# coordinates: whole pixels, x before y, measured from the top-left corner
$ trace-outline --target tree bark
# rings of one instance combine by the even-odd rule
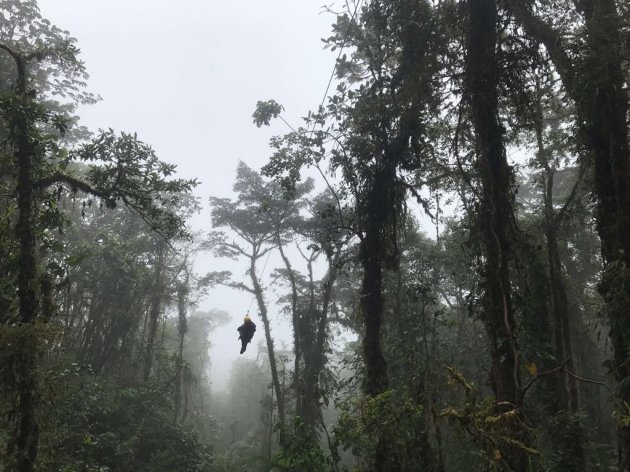
[[[178,288],[178,331],[179,339],[178,354],[176,368],[176,375],[175,396],[174,400],[175,406],[175,422],[177,422],[181,405],[181,396],[183,380],[183,374],[184,360],[183,356],[185,337],[187,330],[187,299],[189,287],[189,279],[187,272],[185,282],[181,283]]]
[[[14,55],[18,74],[16,89],[17,99],[23,102],[19,110],[14,111],[15,115],[12,131],[15,137],[16,151],[15,155],[18,178],[16,190],[18,210],[18,216],[14,232],[19,245],[19,270],[18,279],[19,319],[24,331],[24,339],[20,347],[17,383],[18,389],[20,418],[16,451],[18,472],[32,472],[35,468],[38,453],[39,425],[36,418],[37,400],[37,340],[34,327],[39,307],[37,289],[37,267],[35,225],[35,201],[33,189],[33,179],[35,154],[30,120],[27,114],[32,101],[28,96],[26,85],[26,64],[21,56]]]
[[[606,266],[600,289],[607,303],[607,309],[611,325],[610,332],[614,353],[612,372],[619,384],[619,400],[630,403],[630,155],[627,118],[628,99],[623,71],[619,20],[614,0],[585,0],[579,3],[583,6],[589,50],[587,85],[581,107],[586,119],[586,137],[593,154],[595,173],[595,189],[597,196],[597,228],[602,244],[602,253]],[[621,432],[620,439],[624,446],[623,470],[630,470],[630,430]]]
[[[380,241],[385,224],[381,211],[377,207],[385,204],[379,195],[382,185],[378,185],[379,189],[372,190],[367,202],[369,215],[364,238],[361,242],[361,259],[363,270],[361,289],[361,309],[363,314],[365,330],[363,340],[363,348],[366,368],[365,393],[373,396],[378,395],[386,391],[388,387],[387,365],[381,349],[381,328],[384,303],[382,274],[383,254],[382,241]],[[387,182],[393,186],[394,182]]]
[[[574,2],[579,12],[583,14],[586,28],[586,61],[582,68],[572,62],[560,33],[530,12],[531,2],[509,0],[510,7],[528,34],[545,46],[569,94],[575,102],[582,140],[594,164],[594,190],[597,198],[596,217],[605,269],[600,288],[606,304],[606,309],[610,323],[610,335],[614,353],[611,371],[618,383],[617,399],[620,405],[630,404],[630,295],[630,150],[627,117],[628,99],[623,72],[619,15],[614,0],[581,0]],[[623,471],[630,471],[630,430],[620,425],[618,432],[620,449],[619,468]],[[583,76],[578,75],[578,70],[585,71]]]
[[[314,296],[312,265],[309,260],[309,278],[311,286],[311,294],[308,312],[315,322],[314,324],[309,324],[310,332],[304,336],[309,341],[304,344],[304,395],[301,414],[305,424],[315,430],[315,426],[321,419],[321,391],[319,387],[319,378],[327,360],[325,350],[328,337],[328,318],[333,288],[337,275],[336,266],[341,258],[338,252],[328,260],[328,271],[323,286],[323,292],[321,296],[321,308],[316,307]]]
[[[590,73],[587,79],[586,94],[582,106],[586,119],[586,137],[593,154],[595,173],[595,189],[597,197],[597,230],[600,237],[602,254],[605,264],[604,274],[599,288],[606,302],[610,326],[610,335],[614,353],[612,365],[612,373],[618,383],[618,398],[620,405],[630,405],[630,156],[627,122],[628,100],[622,66],[620,27],[614,0],[586,0],[582,3],[586,23],[587,43],[590,48],[587,69]],[[619,468],[623,471],[630,471],[630,428],[619,424],[618,429],[619,455]],[[626,406],[621,415],[630,415]]]
[[[303,407],[303,389],[301,372],[302,358],[302,342],[300,317],[298,311],[298,297],[297,282],[294,270],[288,258],[285,253],[280,233],[278,230],[277,241],[279,251],[286,268],[291,288],[291,310],[293,333],[294,355],[294,367],[293,380],[296,397],[296,409],[299,414]]]
[[[508,164],[504,146],[503,130],[498,117],[498,89],[500,72],[496,57],[498,12],[495,0],[469,0],[467,4],[469,20],[467,42],[466,72],[467,88],[477,140],[478,164],[482,186],[482,193],[480,205],[480,223],[482,251],[485,261],[483,277],[482,316],[489,337],[492,363],[490,382],[497,401],[499,411],[520,407],[521,389],[519,375],[519,356],[514,331],[514,315],[512,303],[510,276],[508,263],[512,255],[511,239],[512,227],[513,196],[511,192],[512,174]],[[518,448],[512,446],[504,455],[511,469],[520,472],[527,470],[528,462],[526,454]],[[515,430],[510,433],[515,440],[524,441],[524,432]]]
[[[575,366],[571,335],[570,313],[558,243],[557,231],[563,215],[555,211],[553,205],[554,170],[550,168],[542,138],[542,125],[537,130],[539,159],[544,168],[544,188],[543,193],[544,215],[544,231],[547,249],[547,259],[553,319],[554,346],[556,363],[565,363],[569,372],[575,372]],[[578,422],[567,416],[562,416],[562,412],[574,414],[578,411],[578,392],[576,379],[570,375],[557,374],[554,379],[555,397],[549,406],[549,413],[557,418],[548,425],[548,433],[555,453],[554,466],[560,470],[579,472],[586,471],[583,429]]]
[[[163,293],[164,289],[163,284],[164,260],[165,256],[165,241],[161,240],[158,242],[157,257],[155,268],[155,272],[154,291],[149,312],[147,343],[145,353],[143,376],[143,380],[146,381],[149,379],[151,373],[154,355],[154,347],[157,334],[159,317],[160,317]]]
[[[360,244],[360,254],[363,271],[361,286],[361,297],[360,306],[364,321],[363,349],[366,371],[364,382],[364,392],[370,396],[377,396],[387,391],[389,384],[387,364],[382,352],[381,341],[381,329],[384,306],[383,281],[384,247],[384,231],[390,219],[389,212],[396,211],[393,202],[390,198],[395,185],[395,167],[387,162],[375,176],[373,185],[367,195],[366,208],[366,223],[365,232]],[[398,470],[385,464],[397,462],[397,458],[391,457],[388,451],[388,439],[379,435],[375,451],[373,471]]]
[[[543,171],[543,208],[544,220],[543,227],[547,248],[547,256],[554,327],[555,355],[557,362],[566,362],[568,370],[575,373],[575,363],[572,345],[569,306],[563,275],[563,270],[558,245],[558,229],[564,217],[566,205],[571,205],[572,194],[560,212],[556,212],[553,205],[554,197],[554,182],[555,170],[550,167],[550,159],[544,140],[544,112],[539,95],[536,109],[535,132],[537,144],[537,158]],[[578,401],[577,380],[571,376],[558,376],[557,389],[557,405],[559,409],[576,413],[578,409]],[[580,445],[581,463],[584,461],[583,451]],[[579,181],[574,184],[579,186]],[[583,465],[580,470],[584,469]]]
[[[250,277],[252,282],[255,295],[263,324],[267,346],[273,385],[275,390],[278,413],[278,417],[280,422],[280,432],[281,446],[283,443],[283,430],[285,426],[285,412],[284,397],[279,378],[275,356],[274,343],[271,332],[269,319],[261,285],[256,274],[256,262],[258,255],[257,247],[254,247],[252,255],[250,259]]]

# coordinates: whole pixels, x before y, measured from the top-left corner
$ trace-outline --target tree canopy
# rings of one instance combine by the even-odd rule
[[[297,126],[287,120],[285,107],[275,99],[259,100],[251,117],[258,128],[280,119],[289,131],[270,139],[267,164],[260,170],[238,163],[232,193],[201,202],[194,193],[200,181],[183,178],[134,132],[103,129],[93,132],[80,126],[76,106],[99,100],[86,89],[87,72],[75,38],[41,16],[36,1],[0,1],[0,471],[288,471],[443,472],[467,470],[518,472],[614,470],[630,472],[630,55],[630,6],[613,0],[550,1],[532,0],[355,0],[325,7],[334,24],[323,46],[337,55],[324,100]],[[230,330],[236,341],[239,314],[218,310],[217,287],[241,292],[259,326],[246,355],[234,363],[224,392],[213,387],[211,345]],[[202,230],[190,221],[208,203]],[[201,274],[196,263],[202,259],[212,265]],[[207,149],[206,137],[191,136]]]

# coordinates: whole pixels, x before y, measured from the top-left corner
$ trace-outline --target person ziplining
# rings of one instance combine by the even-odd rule
[[[238,339],[240,339],[242,343],[240,354],[244,353],[247,347],[247,344],[250,343],[253,336],[256,330],[256,326],[250,317],[248,313],[244,318],[244,323],[240,326],[237,329],[240,335]]]

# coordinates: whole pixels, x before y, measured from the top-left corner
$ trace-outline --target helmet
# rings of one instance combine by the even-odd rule
[[[249,314],[246,314],[244,318],[245,323],[246,322],[251,321],[251,316],[250,318]]]

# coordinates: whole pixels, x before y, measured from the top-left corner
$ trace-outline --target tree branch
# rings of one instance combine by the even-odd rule
[[[577,380],[581,382],[588,383],[605,387],[614,397],[614,393],[612,388],[607,384],[603,382],[584,378],[566,369],[566,365],[570,362],[571,358],[569,358],[560,365],[552,369],[543,372],[533,377],[522,390],[521,397],[523,399],[527,391],[534,383],[542,377],[558,373],[564,373]]]
[[[64,183],[70,186],[75,193],[78,190],[91,195],[106,199],[112,197],[96,189],[86,182],[78,179],[69,175],[57,172],[49,176],[36,181],[33,185],[36,189],[46,188],[57,183]]]
[[[20,57],[18,53],[4,43],[0,43],[0,49],[1,49],[7,52],[13,59],[17,61],[19,58]]]
[[[571,360],[569,359],[565,360],[561,365],[547,371],[542,372],[534,376],[527,384],[522,390],[521,394],[521,398],[524,398],[526,393],[531,386],[538,380],[543,377],[557,373],[562,372],[567,364]]]
[[[583,166],[579,166],[579,172],[578,177],[571,191],[564,204],[557,214],[554,223],[558,224],[563,220],[565,216],[575,199],[577,195],[578,190],[582,183],[586,170],[587,166],[581,165]]]
[[[564,46],[562,37],[560,32],[532,13],[530,9],[531,2],[522,0],[507,0],[507,5],[528,35],[538,42],[544,45],[564,84],[570,96],[576,98],[574,65]]]

